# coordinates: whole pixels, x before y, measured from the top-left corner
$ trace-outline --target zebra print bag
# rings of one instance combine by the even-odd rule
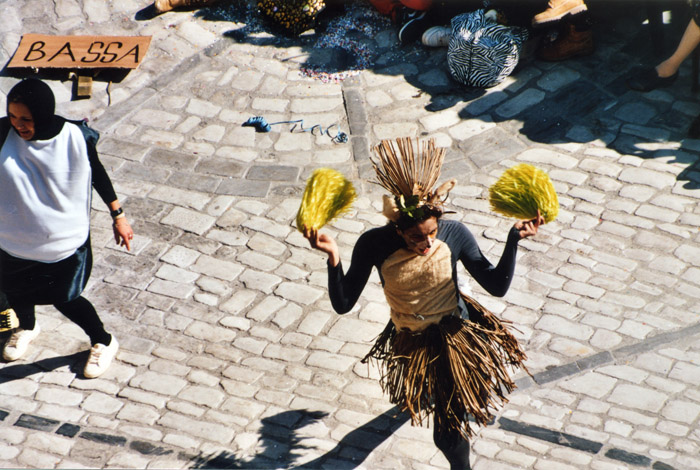
[[[447,56],[448,67],[453,78],[459,82],[469,86],[485,88],[494,86],[500,83],[510,74],[518,63],[522,46],[528,35],[527,30],[523,28],[506,26],[499,24],[482,9],[455,16],[451,21],[452,31]]]

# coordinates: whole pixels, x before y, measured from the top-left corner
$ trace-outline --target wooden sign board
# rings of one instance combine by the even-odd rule
[[[142,61],[150,44],[151,36],[60,36],[33,34],[27,34],[22,36],[20,43],[8,67],[59,68],[124,68],[135,69]]]

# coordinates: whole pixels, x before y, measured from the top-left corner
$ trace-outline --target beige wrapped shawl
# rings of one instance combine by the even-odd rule
[[[420,331],[432,324],[438,323],[445,315],[456,313],[458,308],[458,302],[452,277],[451,254],[448,246],[440,240],[435,240],[430,252],[425,257],[406,249],[398,250],[384,261],[381,267],[384,284],[384,292],[391,311],[391,318],[397,330],[408,329],[412,331]]]

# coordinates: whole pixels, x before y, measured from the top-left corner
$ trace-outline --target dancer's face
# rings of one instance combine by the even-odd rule
[[[438,228],[437,218],[433,216],[425,220],[420,222],[414,226],[404,230],[397,230],[398,234],[403,238],[406,243],[408,249],[422,256],[426,256],[430,251],[437,236]]]
[[[8,108],[8,115],[11,124],[23,140],[29,140],[34,136],[35,128],[33,117],[28,107],[22,103],[9,103]]]

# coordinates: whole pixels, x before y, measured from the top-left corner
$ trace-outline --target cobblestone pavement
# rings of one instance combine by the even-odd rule
[[[430,429],[411,427],[382,394],[375,370],[358,362],[389,317],[376,276],[352,314],[335,316],[327,299],[325,262],[296,231],[293,223],[306,177],[318,166],[336,167],[352,178],[361,194],[353,212],[328,228],[339,240],[345,261],[361,231],[381,224],[379,188],[371,184],[370,149],[380,139],[408,135],[432,137],[449,149],[443,174],[460,180],[449,201],[490,258],[497,261],[510,223],[488,208],[487,188],[504,169],[522,161],[547,169],[560,196],[561,215],[535,238],[521,242],[516,279],[504,299],[492,298],[471,282],[475,297],[518,328],[533,377],[517,372],[519,387],[493,423],[472,440],[474,469],[700,469],[700,190],[700,141],[685,139],[685,129],[700,107],[690,88],[690,67],[687,63],[674,87],[643,94],[627,91],[623,79],[633,64],[654,61],[641,13],[591,0],[597,47],[595,55],[554,64],[529,60],[500,87],[469,91],[450,81],[443,50],[398,46],[393,28],[360,4],[343,15],[345,21],[293,40],[270,35],[245,3],[149,18],[146,0],[0,0],[1,61],[7,64],[23,33],[153,35],[144,63],[118,83],[95,82],[92,99],[71,101],[71,81],[45,74],[56,94],[60,113],[72,118],[87,117],[102,134],[99,150],[137,234],[132,254],[117,248],[110,236],[110,219],[98,198],[94,204],[92,238],[96,260],[87,294],[122,345],[116,361],[102,378],[86,381],[80,374],[88,343],[80,330],[48,306],[38,310],[43,332],[24,359],[0,368],[0,467],[76,468],[87,467],[177,468],[448,468],[433,444]],[[309,132],[278,123],[266,134],[241,123],[258,114],[269,122],[302,120]],[[0,108],[16,80],[6,69],[0,78]],[[337,26],[351,42],[330,41]],[[338,130],[349,134],[347,144],[332,141]],[[360,73],[338,73],[361,64]]]

